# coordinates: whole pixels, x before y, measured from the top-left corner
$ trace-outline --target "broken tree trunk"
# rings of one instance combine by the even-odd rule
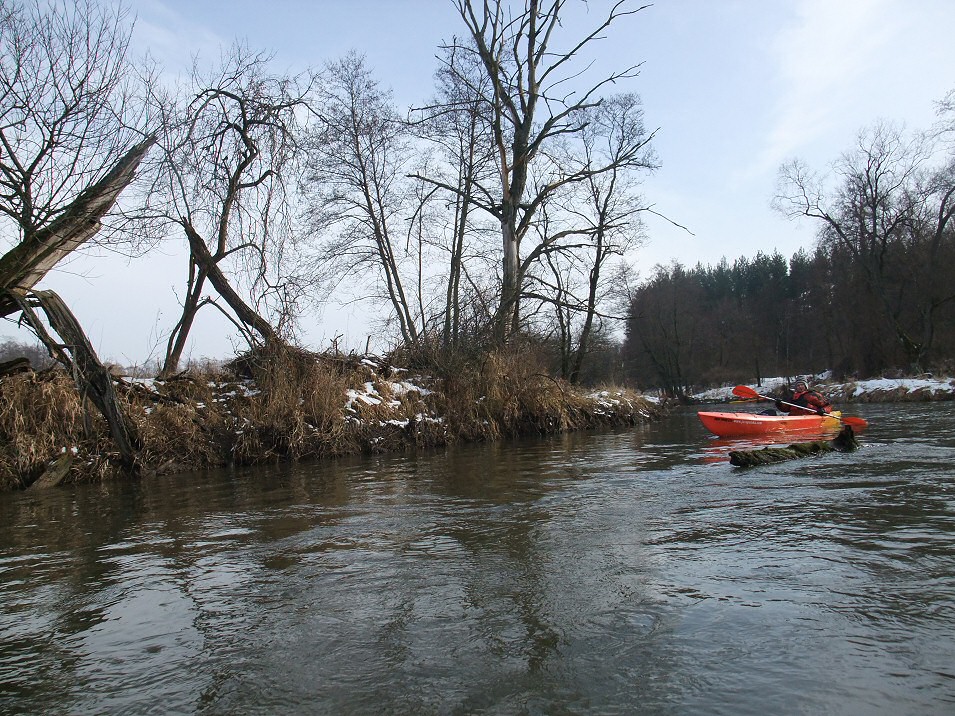
[[[0,290],[26,295],[60,260],[94,236],[101,229],[101,219],[115,203],[119,195],[133,179],[136,169],[155,139],[150,137],[129,150],[100,181],[81,192],[60,216],[43,229],[26,236],[12,249],[0,258]],[[8,295],[0,295],[0,318],[18,310],[18,304]]]
[[[63,483],[67,476],[74,460],[74,456],[69,452],[65,452],[58,457],[30,487],[30,489],[41,489],[59,486]]]
[[[60,297],[51,291],[31,292],[35,285],[61,260],[100,231],[102,219],[134,177],[136,170],[155,138],[149,137],[130,149],[101,180],[83,190],[55,220],[35,233],[28,234],[12,249],[0,257],[0,318],[20,310],[51,355],[70,369],[82,396],[89,396],[103,414],[119,451],[122,465],[130,472],[138,472],[138,451],[141,446],[137,432],[117,401],[110,374],[99,360],[75,317]],[[63,339],[58,343],[46,330],[32,306],[42,307],[53,330]]]
[[[110,371],[99,360],[93,348],[75,317],[59,296],[52,291],[36,291],[26,298],[17,298],[17,303],[26,320],[57,360],[69,369],[83,397],[89,397],[106,419],[112,438],[118,449],[122,466],[130,473],[139,473],[138,454],[142,444],[136,427],[128,417],[118,401]],[[62,342],[57,342],[48,333],[34,310],[34,305],[42,308],[52,329],[60,336]]]

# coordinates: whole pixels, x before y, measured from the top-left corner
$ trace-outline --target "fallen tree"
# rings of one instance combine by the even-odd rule
[[[114,442],[120,454],[120,462],[127,471],[133,473],[138,471],[137,454],[142,445],[135,425],[128,417],[118,401],[109,370],[102,364],[76,318],[58,295],[51,291],[36,291],[17,302],[23,313],[23,318],[50,352],[52,357],[65,366],[73,377],[84,401],[89,398],[107,421]],[[57,342],[46,330],[34,308],[42,309],[52,329],[62,340]]]
[[[846,425],[834,439],[826,441],[818,441],[791,444],[787,447],[769,447],[751,451],[729,451],[729,460],[732,465],[739,467],[751,467],[776,463],[798,458],[806,457],[833,452],[851,452],[857,450],[859,445],[851,426]]]

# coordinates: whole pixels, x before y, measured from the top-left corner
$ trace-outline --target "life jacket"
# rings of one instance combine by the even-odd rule
[[[816,414],[821,407],[826,413],[831,413],[831,406],[828,400],[817,392],[808,389],[804,391],[795,391],[790,402],[801,407],[797,408],[790,408],[789,415],[810,414]]]

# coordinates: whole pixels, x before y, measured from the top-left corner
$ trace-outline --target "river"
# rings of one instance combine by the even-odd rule
[[[954,714],[955,699],[955,402],[852,406],[871,423],[860,450],[745,470],[732,467],[689,409],[636,429],[456,448],[418,455],[363,457],[321,463],[260,467],[0,496],[0,712],[47,714],[841,714]]]

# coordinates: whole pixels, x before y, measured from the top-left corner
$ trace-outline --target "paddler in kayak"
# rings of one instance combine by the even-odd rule
[[[775,407],[780,411],[793,415],[809,415],[813,414],[824,415],[831,413],[832,408],[829,400],[818,392],[810,389],[807,379],[801,378],[796,380],[788,397],[775,400]]]

